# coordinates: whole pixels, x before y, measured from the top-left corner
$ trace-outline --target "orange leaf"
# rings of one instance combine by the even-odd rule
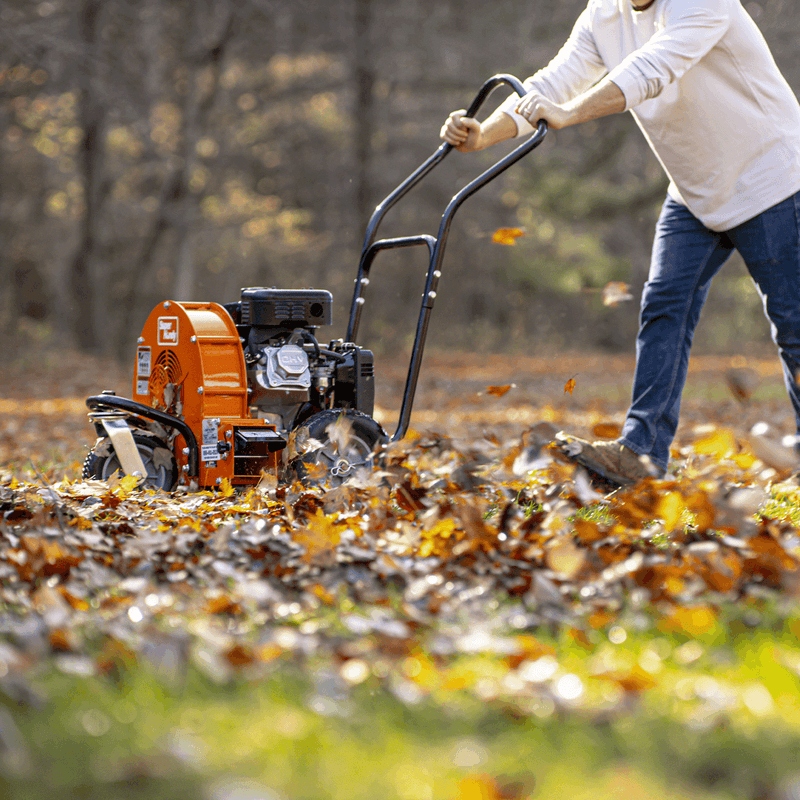
[[[498,386],[488,386],[485,390],[487,394],[497,397],[501,397],[505,395],[509,390],[515,387],[515,384],[508,384],[510,385]]]
[[[525,661],[534,661],[539,658],[546,655],[555,656],[556,652],[554,648],[540,641],[533,636],[528,634],[525,634],[515,637],[520,650],[506,657],[506,662],[511,668],[515,669]]]
[[[602,530],[596,522],[582,518],[577,518],[573,524],[573,530],[578,541],[583,544],[588,544],[592,542],[597,541],[605,537],[606,533]]]
[[[255,661],[256,657],[250,648],[237,643],[232,646],[231,648],[224,652],[224,656],[230,665],[235,668],[240,668],[248,666]]]
[[[614,423],[599,423],[593,427],[592,433],[596,438],[615,439],[621,435],[621,430],[620,426]]]
[[[629,671],[625,670],[613,671],[599,673],[593,676],[593,677],[610,681],[616,684],[626,692],[633,694],[638,694],[657,685],[657,683],[650,674],[637,665]]]
[[[564,387],[564,393],[569,393],[571,396],[576,385],[576,382],[574,378],[570,378],[566,383]]]
[[[622,302],[628,301],[633,299],[629,285],[623,282],[614,281],[607,284],[602,291],[602,300],[604,305],[611,307],[615,306]]]
[[[495,243],[511,246],[515,244],[516,239],[525,235],[524,231],[518,228],[500,228],[493,233],[492,240]]]
[[[238,603],[237,603],[230,598],[224,595],[220,595],[209,599],[206,604],[205,611],[210,614],[240,614],[242,610]]]

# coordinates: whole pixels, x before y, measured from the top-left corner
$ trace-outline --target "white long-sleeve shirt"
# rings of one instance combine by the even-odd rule
[[[710,229],[720,231],[731,229],[800,190],[800,105],[775,63],[762,34],[738,0],[657,0],[647,11],[635,12],[629,0],[589,0],[567,42],[549,65],[524,82],[555,103],[563,103],[585,92],[606,75],[624,93],[625,101],[671,181],[669,193],[685,205]],[[533,131],[529,123],[513,110],[518,100],[515,94],[499,107],[515,120],[520,137]]]

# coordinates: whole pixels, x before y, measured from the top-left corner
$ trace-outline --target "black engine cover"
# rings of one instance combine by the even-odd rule
[[[226,307],[233,317],[236,325],[273,328],[279,327],[294,328],[298,327],[313,328],[332,324],[332,294],[325,290],[305,289],[246,288],[242,290],[240,302]]]

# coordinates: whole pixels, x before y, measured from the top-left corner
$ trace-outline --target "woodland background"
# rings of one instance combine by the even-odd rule
[[[154,493],[124,480],[83,481],[81,463],[93,438],[83,399],[106,388],[126,395],[136,338],[152,306],[167,299],[232,301],[248,285],[330,288],[336,301],[332,338],[343,334],[364,228],[372,207],[439,146],[438,131],[449,110],[466,106],[485,79],[501,71],[525,78],[557,52],[585,0],[439,0],[0,0],[0,797],[16,800],[185,800],[374,800],[515,800],[663,798],[669,800],[798,800],[800,736],[800,491],[786,464],[770,464],[778,437],[796,426],[757,297],[740,263],[719,275],[698,333],[669,476],[603,499],[571,465],[548,460],[538,437],[559,428],[586,437],[615,437],[629,396],[637,301],[605,306],[602,288],[620,280],[638,297],[666,179],[627,115],[549,135],[542,147],[468,202],[454,221],[410,432],[366,483],[341,487],[260,486],[248,491]],[[374,267],[362,337],[379,355],[376,420],[393,425],[425,266],[416,252],[382,255]],[[381,234],[432,233],[450,196],[505,150],[451,157],[388,218]],[[795,91],[800,91],[800,11],[792,0],[746,1]],[[491,241],[503,227],[525,229],[512,248]],[[751,428],[770,422],[756,457]]]
[[[331,338],[342,335],[365,225],[373,207],[439,145],[438,130],[448,111],[467,105],[485,78],[501,71],[525,78],[555,54],[583,5],[583,0],[540,0],[532,2],[461,0],[160,0],[4,0],[0,9],[0,337],[3,359],[21,359],[34,338],[129,361],[135,339],[152,305],[165,299],[233,301],[243,285],[310,286],[332,290],[337,306]],[[631,284],[635,298],[646,274],[651,234],[667,182],[628,114],[550,135],[542,148],[467,203],[453,227],[430,341],[434,347],[546,354],[567,346],[630,351],[638,302],[604,308],[598,290],[613,279]],[[382,257],[375,269],[364,337],[378,353],[408,342],[420,295],[424,265],[405,251]],[[721,352],[768,343],[769,329],[743,266],[734,264],[717,281],[698,336],[698,350]],[[386,222],[382,235],[435,232],[440,213],[455,190],[502,153],[451,156]],[[744,4],[760,25],[790,85],[800,91],[800,11],[790,0],[763,0]],[[525,229],[514,249],[493,243],[490,234],[501,226]]]

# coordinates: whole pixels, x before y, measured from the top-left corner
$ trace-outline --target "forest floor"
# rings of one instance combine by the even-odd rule
[[[429,429],[456,439],[481,438],[489,434],[504,439],[519,437],[528,428],[544,420],[577,436],[590,437],[593,428],[602,422],[621,426],[629,398],[634,366],[634,357],[599,353],[560,353],[554,356],[525,356],[500,354],[442,353],[426,353],[414,402],[411,427],[419,432]],[[0,464],[24,466],[31,459],[39,467],[68,466],[67,474],[73,477],[95,435],[86,417],[85,398],[110,388],[123,396],[131,396],[131,372],[116,361],[54,350],[44,350],[4,366],[4,379],[0,387]],[[748,356],[694,356],[691,361],[676,445],[706,425],[729,427],[742,436],[758,421],[766,421],[784,435],[793,432],[793,421],[777,356],[764,352]],[[390,433],[395,428],[406,378],[407,362],[376,362],[376,417]],[[508,388],[504,394],[488,391],[489,387]],[[574,379],[571,393],[564,389]]]
[[[790,434],[793,425],[776,357],[694,357],[670,474],[606,496],[594,491],[580,471],[532,446],[531,432],[541,422],[580,436],[612,436],[624,419],[633,368],[632,358],[602,354],[527,356],[427,353],[408,436],[385,451],[379,469],[343,487],[264,484],[248,491],[160,492],[139,489],[128,480],[82,481],[81,463],[94,437],[83,400],[108,388],[130,397],[128,371],[115,363],[44,349],[4,368],[0,399],[0,796],[15,800],[128,798],[226,800],[558,800],[562,798],[702,800],[791,800],[798,797],[800,736],[800,579],[800,491],[788,473],[755,455],[748,432],[758,421]],[[405,364],[377,362],[376,417],[392,432],[405,380]]]

